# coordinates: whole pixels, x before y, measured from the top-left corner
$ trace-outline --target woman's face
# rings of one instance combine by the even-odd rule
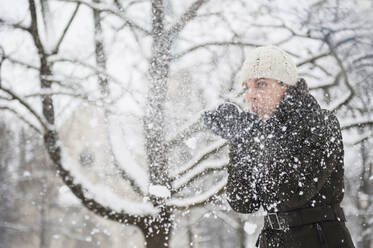
[[[268,119],[272,117],[284,94],[287,89],[286,85],[281,85],[277,80],[269,78],[251,78],[242,83],[245,90],[245,100],[249,107],[250,112],[258,115],[262,120]]]

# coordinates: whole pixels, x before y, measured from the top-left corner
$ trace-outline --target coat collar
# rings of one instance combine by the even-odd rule
[[[284,94],[273,116],[268,119],[263,121],[264,126],[276,126],[280,124],[285,125],[290,121],[294,122],[300,118],[304,118],[305,114],[321,110],[320,106],[317,101],[309,92],[306,82],[302,77],[297,82],[295,86],[290,86]]]

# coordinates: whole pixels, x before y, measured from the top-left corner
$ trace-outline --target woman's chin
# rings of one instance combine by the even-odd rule
[[[250,107],[249,110],[251,113],[258,115],[258,109],[254,107]]]
[[[259,116],[257,112],[252,110],[253,109],[249,109],[249,112],[252,114]]]
[[[262,114],[257,111],[256,111],[252,109],[250,110],[249,111],[249,112],[257,116],[262,120],[266,120],[270,118],[271,117],[267,114]]]
[[[265,113],[263,117],[261,117],[261,119],[266,120],[270,119],[272,117],[270,115],[266,114]]]

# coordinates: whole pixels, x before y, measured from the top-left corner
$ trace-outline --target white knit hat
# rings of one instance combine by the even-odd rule
[[[278,47],[273,45],[268,45],[255,48],[254,50],[250,52],[241,69],[240,76],[240,82],[243,82],[250,78],[262,78],[260,77],[276,79],[283,82],[288,85],[296,85],[297,79],[297,70],[296,65],[288,53],[287,53]]]

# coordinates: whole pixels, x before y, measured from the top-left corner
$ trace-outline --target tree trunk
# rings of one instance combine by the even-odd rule
[[[153,39],[152,50],[152,56],[149,71],[150,79],[147,96],[146,110],[144,118],[145,149],[149,168],[150,180],[152,184],[157,184],[167,186],[170,190],[170,181],[167,169],[167,158],[165,140],[165,114],[164,109],[167,93],[167,82],[169,70],[170,58],[170,49],[171,43],[164,29],[164,11],[163,0],[152,0],[153,25],[152,34]]]
[[[169,246],[170,239],[173,226],[172,225],[172,221],[171,217],[172,213],[168,207],[163,207],[159,215],[155,217],[146,217],[143,222],[139,226],[142,231],[144,235],[145,241],[145,248],[168,248]]]
[[[103,38],[104,36],[102,28],[101,19],[101,14],[99,10],[93,9],[94,28],[95,50],[96,65],[101,69],[99,70],[106,71],[106,60],[107,60],[104,48]],[[100,86],[101,96],[104,101],[105,98],[109,97],[109,87],[107,77],[101,73],[99,73],[98,76],[98,81]],[[95,3],[100,3],[100,0],[94,0]],[[105,102],[103,101],[103,105]]]
[[[144,232],[145,238],[145,247],[148,248],[164,248],[169,247],[170,233],[166,233],[162,228],[159,228],[160,232],[156,234],[152,233],[151,235],[149,232],[147,233]]]

